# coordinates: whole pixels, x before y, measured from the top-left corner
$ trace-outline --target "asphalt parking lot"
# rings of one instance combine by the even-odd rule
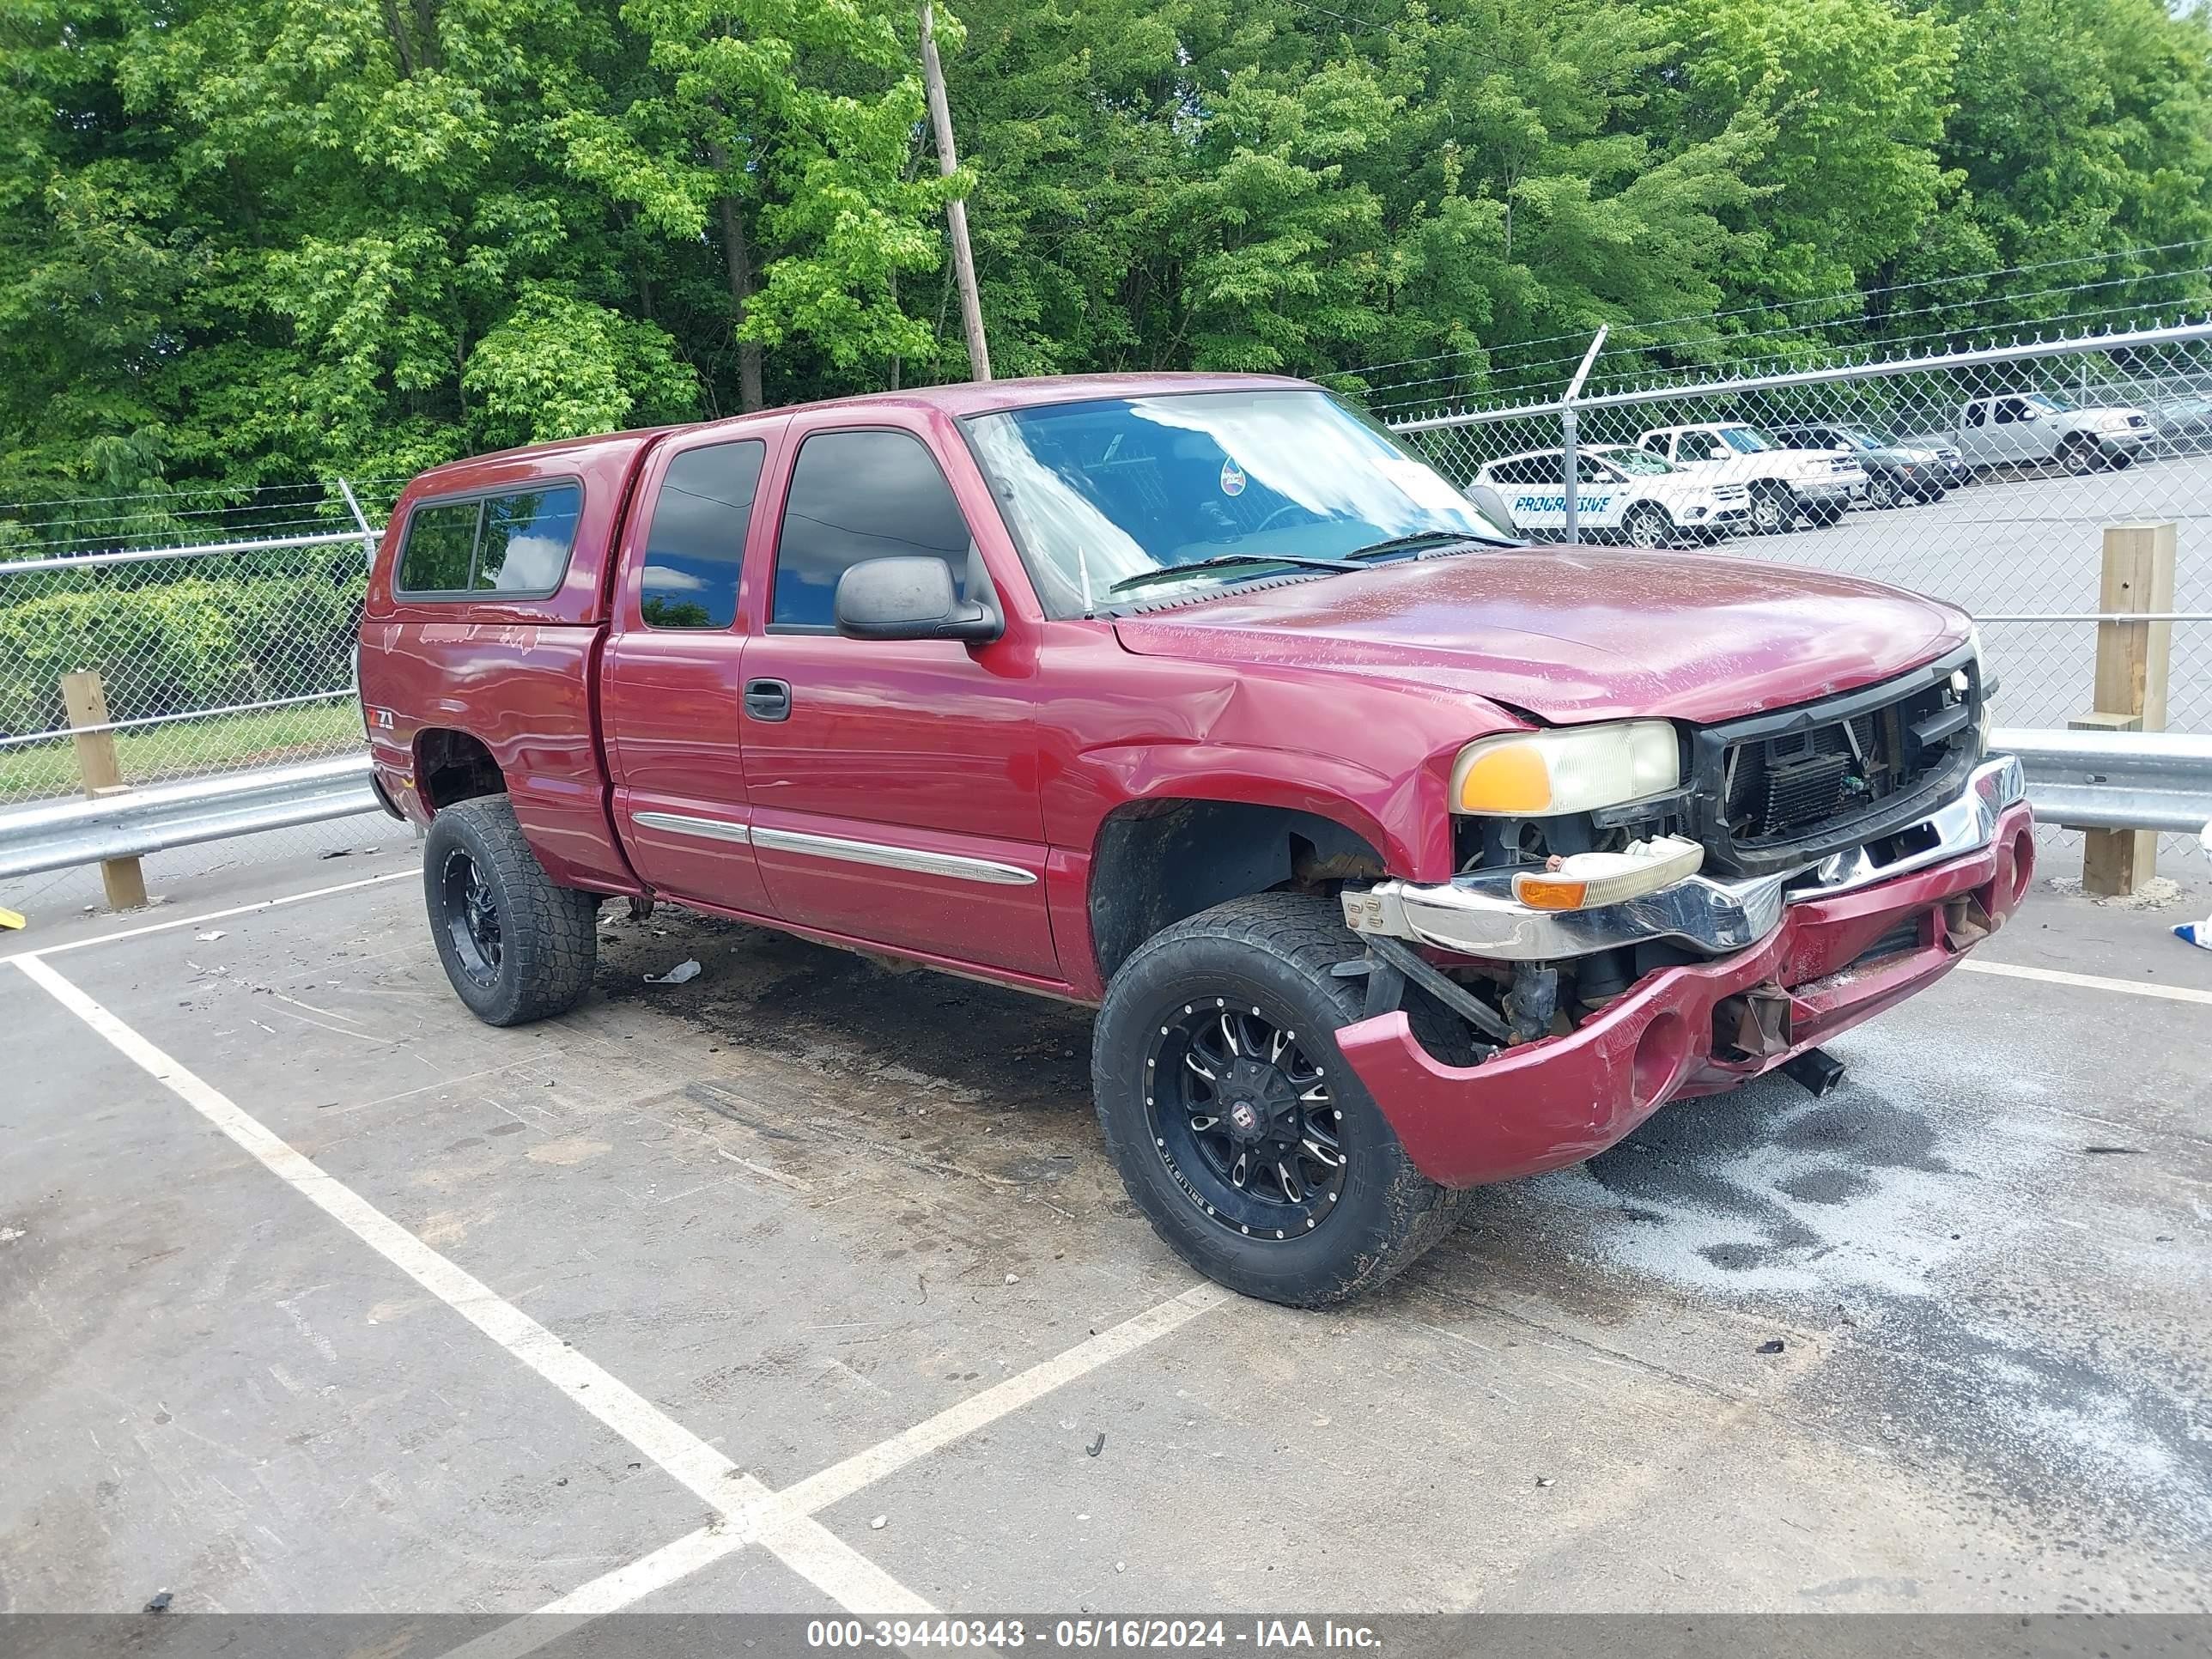
[[[1191,1276],[1123,1201],[1089,1113],[1086,1013],[681,914],[607,915],[599,994],[565,1020],[507,1032],[478,1026],[449,994],[425,937],[410,848],[370,860],[274,867],[137,918],[83,919],[27,937],[0,981],[11,1079],[0,1097],[0,1612],[132,1611],[166,1589],[177,1612],[1073,1610],[2204,1610],[2212,1557],[2212,1156],[2205,1073],[2212,969],[2152,915],[2042,894],[1986,954],[2021,972],[1966,971],[1835,1046],[1853,1080],[1821,1103],[1781,1080],[1672,1109],[1586,1168],[1484,1194],[1462,1231],[1378,1297],[1321,1316],[1241,1301]],[[643,981],[688,957],[704,970],[682,987]]]

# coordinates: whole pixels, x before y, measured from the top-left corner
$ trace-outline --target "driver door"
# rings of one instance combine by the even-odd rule
[[[1046,903],[1044,842],[1035,717],[1035,617],[1007,599],[1024,578],[988,495],[950,420],[933,431],[922,410],[872,410],[865,426],[844,409],[794,419],[782,471],[747,591],[754,612],[743,662],[742,747],[754,855],[776,914],[799,927],[1041,977],[1059,977]],[[963,596],[994,605],[1006,622],[1004,635],[987,643],[847,639],[835,630],[832,600],[842,571],[864,559],[915,555],[944,558]],[[958,494],[938,457],[953,458],[963,488]]]

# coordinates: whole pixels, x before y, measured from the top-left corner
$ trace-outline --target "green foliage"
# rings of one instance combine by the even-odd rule
[[[1866,338],[1944,330],[1952,319],[1893,313],[1881,289],[1931,276],[2212,235],[2212,23],[2154,0],[966,0],[938,19],[964,167],[941,179],[918,84],[916,13],[903,0],[0,0],[0,500],[412,472],[440,459],[503,445],[965,374],[941,211],[951,194],[969,195],[988,325],[1000,373],[1228,367],[1345,378],[1358,364],[1436,356],[1440,389],[1498,385],[1507,361],[1547,383],[1590,328],[1727,310],[1701,337],[1673,330],[1663,360],[1681,366],[1789,343],[1785,323],[1841,322]],[[2059,281],[2099,283],[2092,304],[2205,297],[2120,262],[2088,262]],[[2027,274],[2004,299],[2027,318],[2079,304]],[[1863,289],[1835,307],[1761,309]]]

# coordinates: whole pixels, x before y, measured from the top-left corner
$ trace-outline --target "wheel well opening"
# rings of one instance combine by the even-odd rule
[[[1273,890],[1333,894],[1348,878],[1382,878],[1388,872],[1380,854],[1362,836],[1330,818],[1288,808],[1178,798],[1125,808],[1108,819],[1098,837],[1091,877],[1090,910],[1093,945],[1102,979],[1109,979],[1144,940],[1177,921],[1229,900]]]
[[[503,793],[507,787],[498,763],[483,741],[465,732],[434,729],[418,735],[416,744],[417,787],[422,799],[434,811],[464,799]]]

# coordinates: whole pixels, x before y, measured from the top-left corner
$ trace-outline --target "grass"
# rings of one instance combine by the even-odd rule
[[[363,743],[358,706],[349,698],[331,702],[120,731],[113,734],[123,780],[132,785],[342,753]],[[80,793],[72,741],[65,738],[0,750],[0,806]]]

